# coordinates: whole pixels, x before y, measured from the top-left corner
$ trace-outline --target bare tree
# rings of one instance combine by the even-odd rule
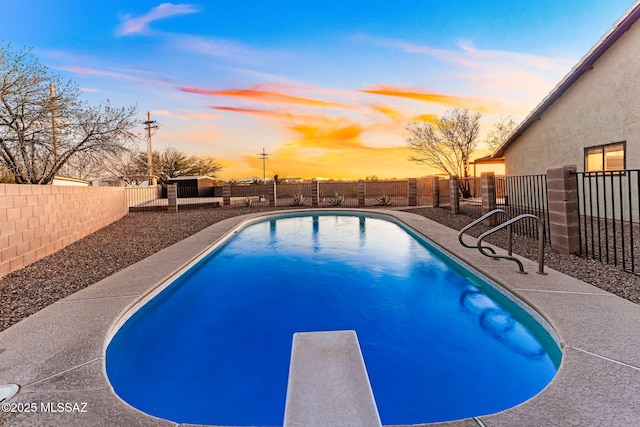
[[[90,106],[80,99],[81,92],[73,82],[63,80],[37,61],[28,49],[13,53],[10,45],[0,46],[0,160],[14,175],[16,183],[48,184],[65,164],[76,156],[87,154],[98,158],[102,155],[117,153],[128,149],[135,137],[133,132],[136,107],[113,107],[106,101],[97,106]]]
[[[470,157],[478,144],[479,121],[481,117],[480,113],[471,114],[468,110],[454,109],[447,112],[446,116],[436,119],[434,124],[418,120],[412,122],[407,128],[411,135],[406,140],[409,147],[415,154],[408,158],[412,161],[432,167],[450,176],[465,178],[469,176],[469,167]],[[461,189],[464,197],[468,192],[468,184],[465,180],[461,180]]]
[[[13,175],[4,165],[0,165],[0,183],[14,183],[15,179]]]
[[[146,154],[144,154],[145,158],[145,162],[140,164],[139,159],[140,153],[133,151],[128,151],[107,156],[103,165],[105,174],[117,179],[121,180],[128,185],[139,185],[140,183],[149,179],[148,172],[148,168],[146,164]]]
[[[516,127],[516,123],[511,116],[502,116],[492,129],[488,134],[485,140],[485,142],[490,150],[493,152],[497,150],[507,139],[513,132]]]
[[[58,174],[67,177],[80,179],[89,181],[103,177],[106,171],[107,156],[103,155],[96,155],[94,152],[78,152],[73,156],[59,169]]]

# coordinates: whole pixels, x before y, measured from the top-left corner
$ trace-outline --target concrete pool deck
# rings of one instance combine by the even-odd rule
[[[178,426],[175,422],[153,418],[131,407],[114,394],[104,372],[104,351],[116,323],[135,303],[186,264],[247,219],[278,213],[267,212],[226,219],[95,284],[51,305],[0,333],[0,384],[19,384],[19,393],[3,403],[2,409],[16,409],[22,412],[0,412],[0,426]],[[528,274],[517,274],[515,263],[504,260],[496,261],[486,258],[475,249],[465,249],[458,243],[456,231],[417,215],[397,210],[349,210],[391,215],[427,237],[434,243],[497,282],[538,311],[556,331],[562,345],[563,359],[556,377],[541,393],[521,405],[499,413],[446,423],[429,424],[433,426],[469,427],[488,426],[640,426],[640,306],[568,276],[547,268],[548,275],[538,275],[536,262],[520,258]],[[171,394],[180,390],[167,390],[167,404],[171,404]],[[325,214],[332,209],[321,209]]]

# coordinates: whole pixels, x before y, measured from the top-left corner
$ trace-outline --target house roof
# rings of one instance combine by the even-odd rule
[[[478,158],[470,162],[470,164],[478,164],[482,163],[485,164],[489,164],[504,163],[504,158],[498,157],[489,156],[485,156],[485,157]]]
[[[633,24],[640,18],[640,0],[634,3],[616,23],[612,27],[571,70],[556,86],[535,108],[515,130],[509,137],[491,156],[495,158],[504,156],[504,152],[512,144],[535,122],[540,119],[543,113],[559,98],[586,72],[592,69],[594,64],[624,33],[630,29]]]
[[[216,178],[209,176],[205,176],[201,175],[199,176],[182,176],[170,178],[169,181],[187,180],[202,179],[210,179],[215,180]]]

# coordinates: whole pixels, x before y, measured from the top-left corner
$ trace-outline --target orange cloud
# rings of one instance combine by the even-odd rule
[[[295,124],[287,127],[296,134],[292,139],[297,146],[308,148],[320,148],[334,150],[340,150],[348,148],[365,148],[361,142],[360,137],[363,131],[362,126],[354,122],[344,119],[334,119],[322,116],[311,118],[307,117],[303,123]]]
[[[291,104],[311,106],[315,107],[334,108],[352,108],[352,106],[346,104],[309,98],[293,96],[282,93],[255,89],[239,89],[217,90],[189,87],[183,87],[179,89],[184,92],[204,95],[217,96],[224,96],[261,102],[272,104]]]
[[[378,112],[379,112],[392,118],[395,119],[399,118],[401,115],[400,111],[394,108],[382,105],[372,105],[371,108]]]
[[[435,124],[439,117],[435,114],[424,114],[422,115],[414,116],[411,121],[422,121],[430,123]]]
[[[453,106],[461,106],[473,103],[477,105],[478,101],[466,98],[420,91],[414,90],[409,90],[406,88],[389,86],[387,85],[378,85],[378,86],[368,89],[361,90],[361,92],[372,94],[387,96],[404,98],[421,101],[441,104]]]

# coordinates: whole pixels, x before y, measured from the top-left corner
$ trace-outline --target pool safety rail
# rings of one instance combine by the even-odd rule
[[[510,219],[508,215],[504,210],[500,209],[494,209],[461,229],[458,235],[458,239],[460,243],[463,247],[470,248],[477,248],[477,242],[473,245],[469,245],[464,242],[463,237],[464,233],[468,230],[472,228],[483,221],[486,220],[495,215],[502,214],[508,219]],[[512,254],[511,239],[511,234],[512,230],[510,226],[507,230],[508,252],[509,256]],[[497,253],[490,247],[487,246],[483,248],[489,250],[493,254]]]
[[[505,259],[512,260],[518,264],[518,273],[527,274],[521,261],[512,255],[512,230],[513,224],[525,219],[535,219],[538,225],[538,274],[546,274],[544,271],[544,243],[545,223],[538,217],[531,214],[522,214],[514,218],[509,218],[507,213],[501,209],[494,209],[461,229],[458,235],[458,239],[461,245],[468,248],[472,248],[476,247],[483,255],[495,259]],[[469,229],[497,214],[503,214],[508,220],[481,234],[478,238],[475,246],[469,245],[463,241],[463,236]],[[498,255],[492,247],[482,245],[483,240],[490,235],[506,227],[507,237],[507,255]]]

